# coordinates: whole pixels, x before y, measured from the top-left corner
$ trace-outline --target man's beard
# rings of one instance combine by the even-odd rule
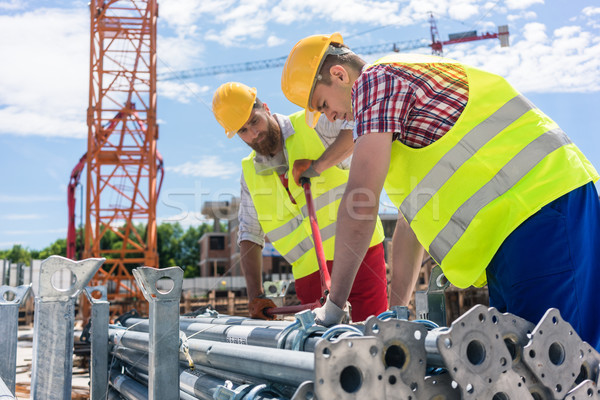
[[[262,139],[260,141],[256,140],[252,142],[249,146],[259,154],[266,156],[273,156],[277,151],[280,144],[281,138],[281,134],[278,126],[275,126],[276,122],[268,121],[267,132],[261,132],[258,139]]]

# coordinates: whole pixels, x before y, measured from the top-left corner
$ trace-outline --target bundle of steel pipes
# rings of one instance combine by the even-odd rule
[[[149,318],[123,318],[119,324],[110,324],[106,287],[84,287],[103,260],[87,260],[76,263],[65,259],[52,257],[42,265],[41,273],[51,276],[52,272],[64,268],[71,269],[78,279],[71,289],[58,291],[43,283],[36,299],[32,385],[32,399],[70,399],[73,340],[73,304],[82,289],[91,303],[91,388],[91,399],[169,399],[261,400],[400,399],[419,400],[484,399],[500,400],[599,399],[600,354],[580,338],[556,309],[549,309],[536,325],[513,315],[480,305],[474,307],[447,327],[440,327],[430,320],[407,320],[405,310],[396,309],[370,318],[363,324],[338,325],[328,329],[314,324],[313,313],[307,310],[297,314],[294,321],[263,321],[219,315],[210,311],[192,318],[179,316],[182,276],[180,268],[155,269],[142,267],[134,270],[134,276],[149,303]],[[2,335],[0,354],[8,354],[7,362],[0,365],[0,392],[14,391],[14,359],[19,306],[30,287],[3,287],[0,291],[0,312]],[[156,283],[162,279],[173,280],[173,287],[166,291],[158,290]]]

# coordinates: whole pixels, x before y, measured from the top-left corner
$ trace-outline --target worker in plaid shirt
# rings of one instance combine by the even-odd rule
[[[510,312],[536,323],[549,308],[556,307],[583,339],[600,350],[600,327],[594,283],[600,279],[600,271],[593,262],[600,258],[600,203],[594,183],[600,178],[593,166],[555,123],[500,76],[445,58],[421,55],[390,55],[369,66],[345,45],[339,32],[331,35],[316,35],[300,40],[289,54],[282,75],[282,90],[289,100],[306,109],[306,119],[310,126],[322,112],[331,120],[353,120],[355,145],[348,183],[339,209],[331,290],[326,305],[314,311],[316,322],[328,326],[338,322],[360,258],[366,250],[378,209],[379,196],[383,187],[400,212],[393,243],[393,268],[396,284],[402,303],[408,303],[416,282],[424,247],[441,267],[449,281],[459,287],[488,285],[490,304],[502,312]]]

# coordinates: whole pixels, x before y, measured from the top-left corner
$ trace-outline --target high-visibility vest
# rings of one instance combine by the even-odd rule
[[[291,176],[288,182],[289,191],[297,204],[292,202],[278,175],[274,172],[268,175],[257,175],[254,164],[255,151],[242,160],[243,174],[255,207],[261,227],[277,251],[291,264],[294,277],[298,279],[318,271],[318,266],[303,187],[297,186]],[[348,172],[335,166],[323,171],[319,177],[311,178],[311,191],[314,203],[324,251],[327,260],[333,260],[334,254],[335,233],[338,208],[348,180]],[[318,159],[324,151],[325,147],[315,130],[310,128],[305,121],[304,110],[289,116],[295,131],[284,143],[287,151],[289,172],[296,159]],[[384,238],[383,228],[378,217],[376,228],[370,244],[372,246],[382,242]]]
[[[454,126],[439,140],[423,148],[411,148],[396,140],[392,145],[390,166],[384,186],[389,197],[400,210],[421,243],[441,267],[449,281],[458,287],[481,286],[486,283],[485,269],[502,243],[513,230],[548,203],[573,190],[599,178],[593,166],[554,121],[544,114],[500,76],[461,64],[467,75],[469,91],[467,104]],[[407,65],[413,63],[456,62],[452,60],[411,55],[408,61],[399,55],[379,59],[376,64]]]

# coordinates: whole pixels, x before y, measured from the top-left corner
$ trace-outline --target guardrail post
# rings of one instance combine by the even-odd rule
[[[91,337],[91,388],[90,390],[91,400],[103,400],[107,398],[108,386],[108,337],[109,315],[109,303],[107,300],[107,290],[106,286],[97,286],[91,287],[87,286],[84,291],[91,304],[91,329],[90,333]]]
[[[93,258],[76,262],[60,256],[51,256],[43,261],[40,269],[39,290],[35,300],[32,376],[31,387],[31,399],[48,400],[67,400],[71,397],[74,334],[75,302],[81,291],[88,283],[106,259],[100,258]],[[64,289],[55,287],[52,281],[53,274],[64,269],[70,270],[73,278],[71,287]]]
[[[0,287],[0,352],[3,356],[3,360],[0,364],[0,377],[11,392],[15,395],[16,369],[16,364],[18,333],[18,320],[19,308],[25,301],[30,292],[31,285],[23,285],[15,288],[4,285]]]
[[[183,270],[178,267],[159,269],[147,267],[140,267],[133,270],[133,274],[146,299],[149,303],[149,367],[148,400],[179,400],[179,304],[181,296],[183,279]],[[173,284],[169,290],[160,289],[157,285],[159,280],[165,280],[167,284]]]

